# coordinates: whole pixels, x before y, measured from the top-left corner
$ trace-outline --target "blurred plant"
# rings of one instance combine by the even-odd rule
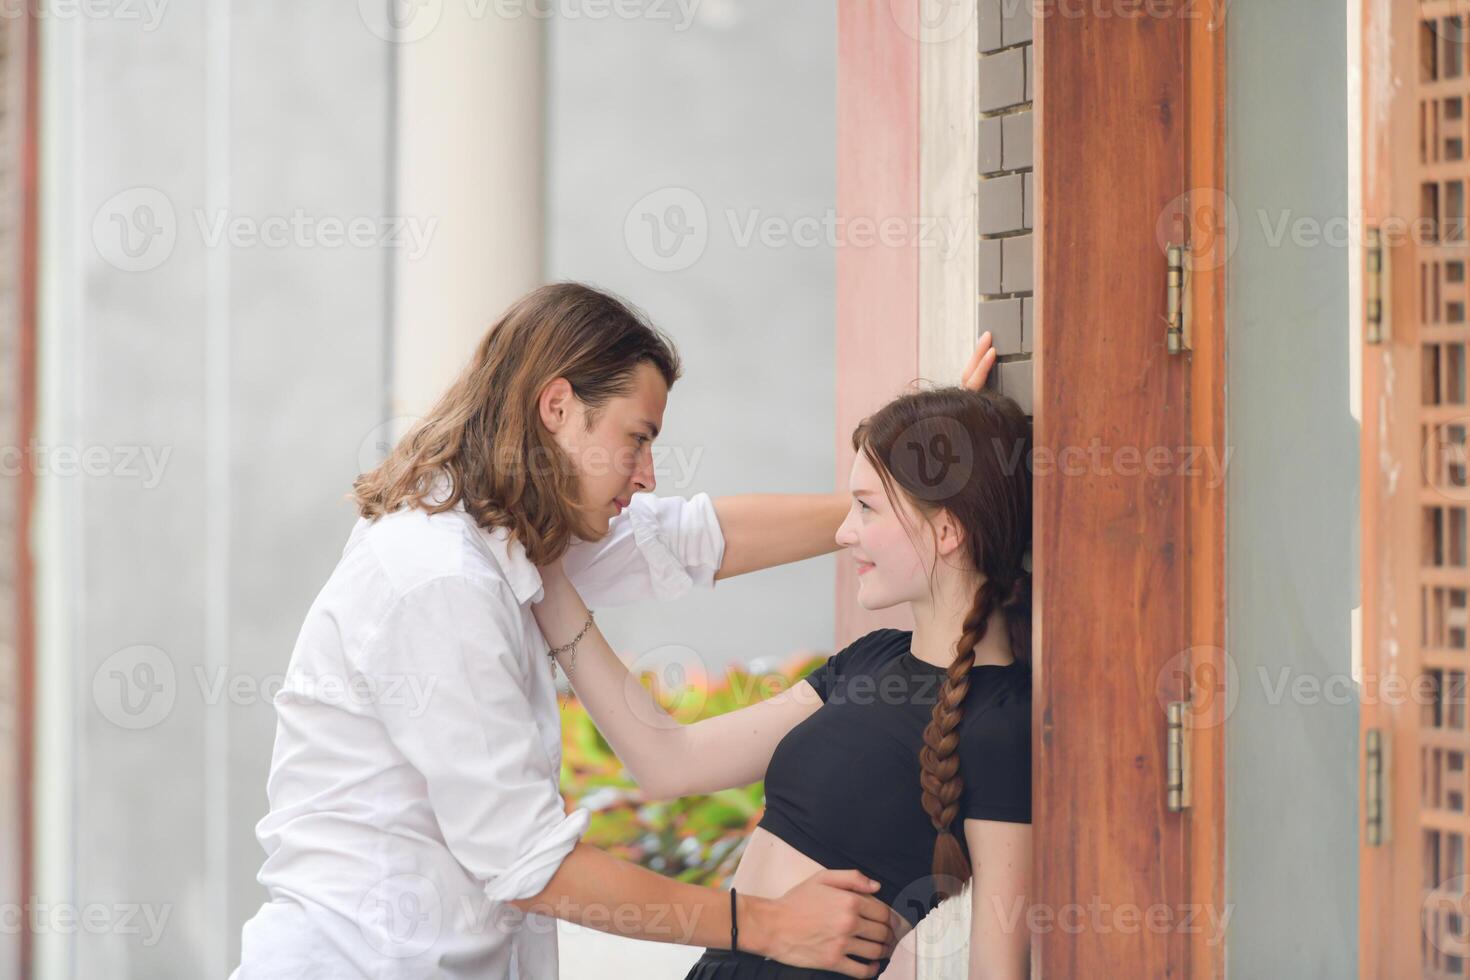
[[[734,872],[744,847],[764,808],[764,781],[744,787],[667,801],[647,801],[578,700],[570,697],[561,711],[563,728],[562,793],[569,807],[586,807],[593,815],[584,840],[622,858],[680,880],[701,885],[722,886]],[[752,674],[741,668],[732,668],[717,686],[697,677],[680,690],[661,692],[648,673],[638,679],[671,715],[690,699],[702,699],[703,707],[688,723],[732,711],[789,688],[826,659],[823,655],[800,654],[773,673]]]

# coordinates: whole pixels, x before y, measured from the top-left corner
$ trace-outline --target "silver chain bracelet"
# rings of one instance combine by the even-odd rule
[[[548,652],[548,664],[554,685],[557,669],[556,656],[561,653],[570,650],[572,654],[572,659],[568,672],[568,685],[570,689],[570,671],[575,669],[576,664],[577,644],[591,627],[593,622],[593,611],[589,609],[587,622],[579,633],[569,643],[550,648]],[[568,702],[565,696],[560,703],[564,710]]]
[[[594,617],[593,611],[589,609],[587,620],[581,630],[572,640],[565,644],[550,648],[547,655],[554,663],[557,656],[564,652],[571,651],[572,655],[571,667],[575,669],[576,657],[576,647],[579,642],[593,625]]]

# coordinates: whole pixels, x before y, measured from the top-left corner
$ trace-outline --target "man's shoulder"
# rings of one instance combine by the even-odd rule
[[[503,577],[498,566],[477,543],[473,524],[464,512],[456,510],[431,513],[419,508],[407,507],[373,520],[361,529],[360,538],[352,547],[360,554],[344,556],[344,562],[354,557],[386,578],[394,592],[401,595],[429,581],[454,576],[500,581]]]

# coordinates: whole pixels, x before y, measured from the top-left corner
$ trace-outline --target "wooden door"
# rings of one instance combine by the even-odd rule
[[[1223,0],[1176,4],[1136,4],[1140,16],[1122,17],[1109,4],[1034,4],[1034,49],[1006,52],[1007,71],[1020,62],[1033,74],[1036,188],[1033,275],[1036,305],[1033,409],[1036,426],[1035,594],[1033,749],[1034,889],[1023,927],[1032,929],[1032,975],[1044,977],[1223,977],[1224,944],[1198,923],[1223,912],[1224,486],[1192,472],[1185,457],[1193,448],[1224,458],[1223,274]],[[838,201],[843,216],[935,216],[925,206],[973,207],[973,187],[933,186],[964,170],[943,166],[957,146],[973,145],[974,113],[941,118],[943,106],[976,106],[974,95],[935,88],[976,76],[955,54],[1004,12],[1026,8],[1027,0],[980,0],[978,20],[925,0],[872,4],[839,3]],[[850,425],[923,371],[944,381],[943,356],[923,356],[932,334],[959,335],[961,355],[970,342],[952,320],[975,312],[925,294],[924,256],[907,244],[838,252],[838,486],[846,477]],[[1170,354],[1165,329],[1168,300],[1167,245],[1190,245],[1188,350]],[[1191,759],[1187,808],[1169,809],[1168,703],[1181,702],[1182,743]],[[1070,447],[1085,451],[1094,441],[1114,453],[1165,453],[1162,468],[1126,463],[1072,473]],[[888,622],[852,609],[850,573],[838,568],[839,642]],[[974,271],[958,261],[937,271],[952,276],[976,289]]]
[[[1190,451],[1223,452],[1223,238],[1223,19],[1207,4],[1144,4],[1128,17],[1106,5],[1047,6],[1037,21],[1037,450],[1035,563],[1037,685],[1034,712],[1037,901],[1052,923],[1035,937],[1033,962],[1043,977],[1223,976],[1223,944],[1199,924],[1223,913],[1223,745],[1224,488],[1187,465]],[[1180,299],[1190,318],[1185,350],[1170,353],[1167,246],[1188,244],[1189,291]],[[1180,702],[1179,724],[1186,806],[1170,809],[1168,703]]]

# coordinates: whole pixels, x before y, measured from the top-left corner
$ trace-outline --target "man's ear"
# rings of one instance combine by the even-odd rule
[[[558,433],[567,424],[574,414],[575,396],[569,382],[563,377],[558,377],[547,383],[542,390],[537,402],[538,414],[542,423],[551,433]]]

